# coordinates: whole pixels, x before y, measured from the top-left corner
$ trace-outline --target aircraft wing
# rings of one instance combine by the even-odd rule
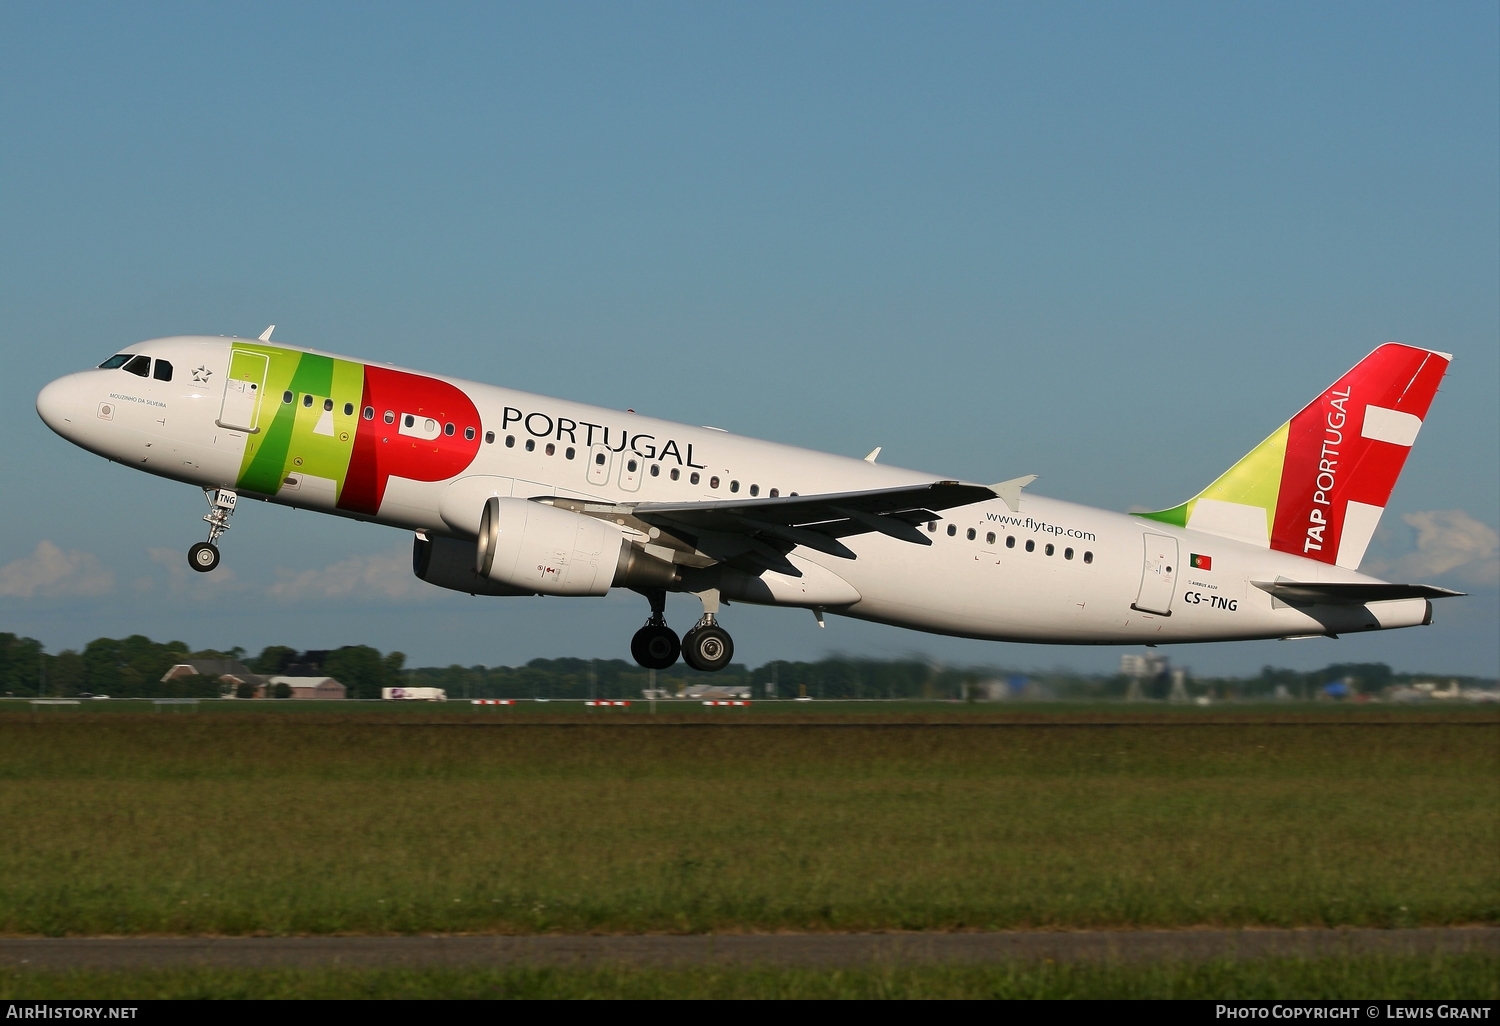
[[[941,518],[937,511],[993,499],[997,494],[991,488],[952,481],[937,481],[926,484],[852,492],[677,503],[651,502],[636,504],[631,511],[637,519],[675,534],[686,534],[713,542],[713,537],[740,538],[767,544],[782,554],[798,544],[843,558],[853,559],[856,555],[837,539],[875,532],[912,543],[930,546],[931,540],[916,525]]]
[[[1293,603],[1313,603],[1361,605],[1368,602],[1415,598],[1437,598],[1461,596],[1465,593],[1430,585],[1378,583],[1309,583],[1279,580],[1274,582],[1251,582],[1258,588],[1281,600]]]

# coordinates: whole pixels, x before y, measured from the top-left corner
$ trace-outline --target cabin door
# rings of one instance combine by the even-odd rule
[[[1172,599],[1175,591],[1175,575],[1179,571],[1177,538],[1148,532],[1144,534],[1144,548],[1143,571],[1138,596],[1131,608],[1141,611],[1169,617]]]
[[[258,417],[269,361],[267,355],[246,350],[232,350],[218,425],[225,428],[253,433],[259,432]]]

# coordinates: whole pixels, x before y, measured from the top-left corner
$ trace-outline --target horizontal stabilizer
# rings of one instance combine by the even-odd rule
[[[1464,593],[1429,585],[1378,583],[1309,583],[1279,580],[1274,582],[1251,582],[1258,588],[1281,600],[1294,603],[1319,603],[1360,605],[1370,602],[1417,598],[1429,599],[1460,596]]]

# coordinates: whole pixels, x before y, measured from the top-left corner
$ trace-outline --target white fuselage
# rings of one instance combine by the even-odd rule
[[[1298,636],[1415,625],[1428,618],[1425,599],[1403,599],[1312,613],[1277,601],[1253,582],[1374,582],[1356,572],[1241,542],[1023,492],[1015,510],[999,499],[950,510],[926,528],[933,545],[923,546],[874,533],[845,538],[852,560],[801,547],[791,554],[849,589],[821,584],[806,594],[777,593],[776,604],[818,607],[853,617],[935,633],[994,640],[1092,644],[1169,643]],[[444,517],[444,499],[473,478],[485,478],[485,493],[522,497],[555,496],[615,503],[672,502],[856,491],[932,482],[928,474],[462,380],[426,374],[461,390],[478,410],[481,439],[470,465],[439,482],[391,477],[374,515],[335,510],[330,494],[285,483],[256,497],[438,535],[473,536],[463,518]],[[38,411],[52,430],[93,453],[164,477],[204,487],[236,488],[245,455],[246,433],[219,424],[232,339],[188,337],[156,340],[130,350],[173,363],[172,382],[101,369],[70,375],[49,385],[38,398]],[[1211,570],[1191,569],[1194,555],[1209,561]]]

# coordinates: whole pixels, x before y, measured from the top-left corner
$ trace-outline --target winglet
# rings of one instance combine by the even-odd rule
[[[991,490],[1002,500],[1011,512],[1018,512],[1021,493],[1024,488],[1037,479],[1038,475],[1033,474],[1012,479],[990,486]]]
[[[258,340],[265,342],[270,341],[272,333],[277,325],[271,324],[262,332],[258,338]]]
[[[863,459],[864,461],[873,464],[876,462],[878,456],[882,450],[882,446],[877,446],[868,454]]]

